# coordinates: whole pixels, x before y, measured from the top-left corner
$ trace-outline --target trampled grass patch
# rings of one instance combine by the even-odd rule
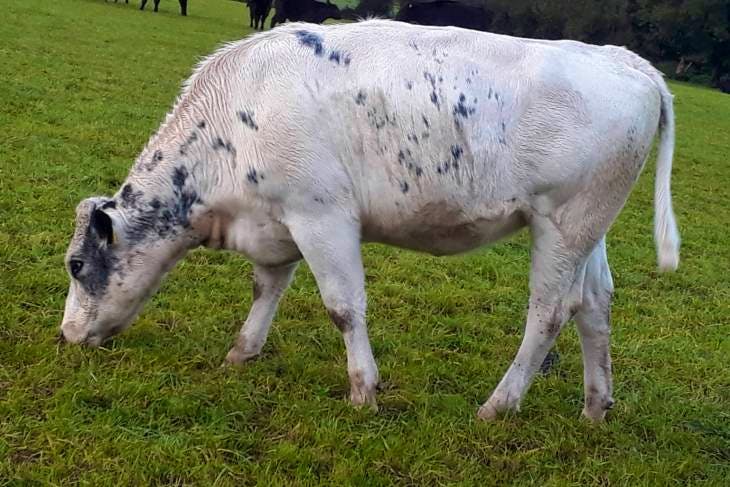
[[[569,326],[556,345],[562,358],[550,375],[536,379],[520,414],[489,425],[475,421],[475,411],[503,375],[520,342],[526,306],[529,257],[526,235],[466,256],[440,259],[377,245],[365,246],[370,334],[384,384],[378,414],[352,409],[344,399],[348,391],[344,347],[337,331],[329,324],[311,275],[304,265],[283,301],[263,357],[240,370],[219,367],[251,304],[250,265],[233,254],[197,250],[178,266],[132,328],[99,351],[54,344],[68,284],[62,260],[73,226],[74,206],[84,197],[115,192],[139,150],[161,121],[195,62],[218,44],[248,34],[245,6],[226,0],[193,0],[187,18],[179,17],[175,0],[163,0],[160,13],[139,12],[136,5],[91,0],[22,0],[4,5],[0,37],[0,268],[0,484],[195,485],[350,483],[364,485],[415,484],[659,485],[700,483],[725,486],[730,472],[730,297],[729,272],[730,95],[676,83],[677,138],[673,190],[683,243],[681,269],[675,274],[657,275],[652,238],[653,164],[648,167],[607,239],[616,288],[613,349],[616,406],[605,425],[591,426],[582,421],[582,368],[577,334]]]

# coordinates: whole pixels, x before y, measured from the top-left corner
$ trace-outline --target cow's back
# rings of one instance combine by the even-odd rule
[[[325,26],[291,23],[254,39],[247,64],[242,68],[246,89],[234,94],[234,106],[256,107],[257,123],[255,157],[260,157],[264,147],[267,165],[287,176],[287,197],[303,199],[317,189],[338,205],[350,197],[373,239],[399,243],[429,220],[446,225],[445,233],[459,233],[468,247],[498,238],[520,225],[531,196],[544,191],[555,203],[574,194],[591,171],[595,152],[610,153],[634,123],[643,131],[657,127],[652,113],[642,122],[641,117],[657,100],[646,77],[604,53],[602,48],[573,42],[534,41],[453,28],[425,27],[387,21],[369,21],[351,25]],[[475,220],[494,227],[494,233],[472,227]],[[645,100],[638,107],[633,99],[644,96]]]

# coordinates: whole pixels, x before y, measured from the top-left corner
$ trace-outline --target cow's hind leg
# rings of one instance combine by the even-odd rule
[[[290,265],[275,267],[254,266],[253,297],[253,302],[247,318],[233,346],[226,356],[226,362],[230,364],[240,364],[259,355],[266,341],[280,298],[290,283],[298,263]]]
[[[487,402],[479,408],[478,416],[483,419],[493,419],[500,413],[508,411],[518,411],[522,399],[549,350],[553,345],[563,326],[577,310],[581,302],[585,261],[590,249],[586,249],[584,245],[578,246],[566,239],[561,228],[557,226],[551,218],[540,216],[534,216],[531,226],[533,237],[531,270],[530,277],[530,297],[527,322],[522,343],[512,364]]]
[[[613,291],[613,284],[607,258],[604,238],[600,241],[591,254],[586,264],[586,271],[583,288],[583,299],[575,318],[581,341],[583,355],[584,369],[585,406],[582,414],[592,421],[602,421],[608,409],[613,406],[610,346],[610,309]]]
[[[376,406],[375,394],[378,381],[378,371],[372,352],[367,333],[365,314],[366,310],[366,296],[364,286],[364,274],[360,250],[360,225],[349,216],[333,212],[295,218],[287,223],[290,231],[301,253],[308,264],[317,282],[323,302],[333,323],[341,332],[345,343],[347,354],[347,365],[351,388],[350,398],[353,404]]]

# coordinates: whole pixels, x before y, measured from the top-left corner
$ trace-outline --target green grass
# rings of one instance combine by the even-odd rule
[[[236,255],[197,250],[178,266],[132,328],[98,351],[54,344],[68,284],[62,258],[73,227],[73,207],[85,196],[114,193],[143,145],[162,119],[197,59],[220,43],[247,34],[247,10],[239,3],[222,0],[194,0],[188,18],[179,17],[177,2],[164,0],[159,15],[100,0],[20,0],[4,4],[0,35],[0,335],[0,484],[204,485],[348,483],[364,485],[410,484],[617,485],[726,485],[730,470],[730,253],[728,243],[730,216],[730,96],[676,83],[677,143],[673,188],[683,242],[681,270],[674,275],[657,275],[651,234],[653,166],[648,168],[609,236],[609,252],[617,290],[614,311],[615,408],[604,425],[591,426],[578,417],[582,406],[582,367],[575,328],[568,327],[557,344],[562,359],[550,375],[536,379],[519,415],[488,425],[475,420],[475,412],[504,373],[520,342],[527,297],[528,246],[526,236],[462,257],[440,259],[380,246],[365,247],[371,338],[385,385],[378,414],[352,409],[344,399],[348,391],[344,347],[336,330],[329,324],[309,270],[303,265],[283,302],[263,357],[240,370],[219,367],[250,306],[250,265]]]

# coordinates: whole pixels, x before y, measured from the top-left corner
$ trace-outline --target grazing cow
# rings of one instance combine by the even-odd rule
[[[181,15],[186,17],[187,13],[187,0],[179,0]],[[158,7],[161,0],[153,0],[154,6],[154,12],[158,12]],[[141,0],[140,10],[144,10],[148,0]]]
[[[276,24],[288,21],[300,21],[320,24],[329,18],[337,20],[342,19],[341,13],[337,6],[332,4],[328,1],[324,3],[313,0],[276,0],[274,4],[275,14],[272,18],[270,26],[272,29]]]
[[[262,350],[279,301],[301,259],[308,261],[330,317],[345,339],[352,403],[374,405],[378,374],[368,338],[361,242],[379,242],[441,255],[464,252],[497,241],[527,226],[533,238],[529,304],[523,341],[506,374],[478,414],[488,420],[505,411],[515,410],[566,322],[575,317],[583,350],[586,417],[600,421],[612,404],[609,312],[613,289],[604,236],[624,204],[649,155],[655,135],[659,134],[655,203],[655,234],[660,270],[677,268],[679,241],[671,204],[670,181],[674,136],[672,97],[659,71],[637,55],[621,47],[588,45],[579,42],[530,40],[454,28],[422,27],[384,19],[327,26],[295,23],[226,46],[200,64],[184,88],[175,107],[142,152],[115,196],[82,200],[76,211],[76,228],[65,259],[71,281],[59,338],[95,346],[128,327],[169,270],[192,248],[202,246],[239,251],[253,262],[254,300],[245,324],[225,360],[236,365],[257,356]]]
[[[397,20],[417,24],[443,26],[454,26],[483,31],[489,30],[491,16],[483,7],[466,5],[457,1],[445,0],[437,0],[427,3],[410,3],[403,5],[396,17]]]
[[[247,0],[247,4],[249,8],[250,18],[250,27],[253,28],[263,30],[264,28],[264,23],[270,12],[272,4],[272,0]]]

